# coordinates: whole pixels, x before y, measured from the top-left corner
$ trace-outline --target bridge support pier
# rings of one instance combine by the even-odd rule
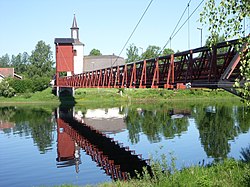
[[[72,98],[75,94],[75,90],[74,87],[61,87],[57,86],[56,89],[56,94],[58,97],[63,96],[72,96]]]

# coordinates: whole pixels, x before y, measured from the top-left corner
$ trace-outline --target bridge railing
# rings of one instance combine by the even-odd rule
[[[118,87],[123,88],[127,87],[132,88],[180,88],[184,87],[186,83],[191,83],[193,87],[207,87],[212,88],[217,87],[217,84],[221,76],[232,60],[236,53],[238,48],[238,39],[226,42],[222,42],[211,48],[205,47],[198,48],[164,56],[156,57],[158,58],[144,60],[119,66],[115,66],[103,69],[101,69],[67,77],[59,77],[57,85],[63,87],[83,87],[93,88],[97,87],[108,88],[116,88]],[[239,65],[237,65],[234,72],[231,76],[232,81],[239,76]]]

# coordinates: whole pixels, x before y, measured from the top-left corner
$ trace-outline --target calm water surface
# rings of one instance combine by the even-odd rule
[[[216,103],[193,103],[189,104],[177,103],[159,105],[145,104],[122,106],[107,108],[99,108],[82,106],[54,108],[50,107],[18,106],[0,106],[0,186],[50,186],[64,184],[74,184],[78,185],[95,184],[119,178],[126,178],[126,173],[133,175],[133,171],[148,163],[148,159],[152,156],[157,158],[165,154],[170,161],[172,154],[176,159],[177,168],[198,164],[205,164],[228,157],[240,159],[242,150],[250,145],[250,116],[241,105]]]

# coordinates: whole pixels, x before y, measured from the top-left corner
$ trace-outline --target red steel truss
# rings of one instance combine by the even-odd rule
[[[57,124],[63,129],[87,154],[91,156],[92,160],[98,164],[98,166],[102,168],[105,172],[108,175],[114,180],[126,180],[130,177],[135,177],[136,175],[135,169],[138,173],[142,173],[143,167],[148,167],[149,160],[143,160],[141,154],[136,155],[134,150],[130,150],[129,147],[124,147],[123,144],[119,143],[112,138],[110,138],[106,135],[90,126],[75,120],[67,122],[60,118],[57,118]]]
[[[133,63],[129,63],[121,66],[115,66],[105,69],[101,69],[67,77],[59,77],[56,86],[63,87],[88,88],[136,88],[175,88],[179,89],[187,87],[184,85],[190,82],[192,87],[220,88],[229,88],[233,87],[235,79],[240,77],[239,63],[240,59],[237,50],[239,48],[238,43],[238,39],[226,42],[220,43],[212,48],[204,47],[159,57],[154,59],[149,59]]]

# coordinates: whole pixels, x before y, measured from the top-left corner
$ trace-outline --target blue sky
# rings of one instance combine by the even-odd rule
[[[38,41],[42,40],[51,45],[54,54],[54,38],[66,37],[70,37],[70,28],[72,24],[74,12],[76,15],[80,36],[80,41],[85,44],[84,54],[88,55],[93,48],[99,49],[104,54],[119,54],[122,48],[150,1],[150,0],[51,0],[0,0],[0,22],[1,26],[0,35],[0,56],[7,53],[10,55],[25,52],[31,53]],[[137,47],[141,47],[145,51],[149,45],[154,45],[163,47],[169,38],[176,24],[187,5],[190,0],[154,0],[130,41],[129,44],[134,43]],[[203,4],[192,17],[189,24],[190,30],[190,48],[195,48],[200,47],[200,31],[196,28],[203,26],[198,22],[199,14],[202,9],[204,4]],[[171,42],[171,47],[175,50],[188,50],[188,25],[187,23]],[[196,8],[200,1],[192,0],[189,9],[190,14]],[[207,28],[203,27],[203,43],[207,37]],[[188,17],[187,11],[181,23]],[[126,50],[124,50],[121,56],[126,57]]]

